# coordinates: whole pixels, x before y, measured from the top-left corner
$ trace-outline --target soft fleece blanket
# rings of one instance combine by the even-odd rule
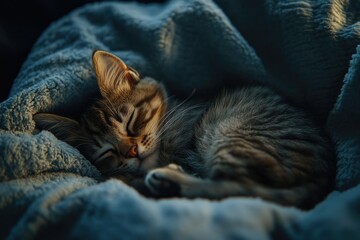
[[[80,8],[51,25],[38,40],[15,81],[9,98],[0,105],[0,239],[249,239],[359,239],[360,233],[360,81],[360,1],[324,0],[287,1],[283,0],[244,1],[174,0],[161,4],[143,4],[116,2],[91,4]],[[284,207],[257,199],[237,197],[220,201],[175,199],[155,200],[146,199],[118,180],[99,181],[100,174],[76,149],[58,140],[49,132],[34,133],[33,113],[50,112],[71,116],[79,114],[98,90],[91,64],[91,54],[94,49],[108,50],[118,55],[144,75],[149,75],[165,83],[171,94],[181,97],[187,96],[196,88],[196,97],[210,99],[220,88],[240,86],[244,83],[253,82],[269,85],[315,115],[327,130],[335,145],[337,157],[336,189],[321,203],[310,211]]]

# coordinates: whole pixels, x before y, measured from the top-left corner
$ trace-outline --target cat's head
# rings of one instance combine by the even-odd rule
[[[104,51],[95,51],[93,55],[93,64],[101,96],[83,115],[80,122],[53,114],[43,113],[36,114],[34,118],[38,128],[49,130],[60,139],[77,148],[103,172],[109,174],[118,172],[119,174],[126,172],[130,173],[145,172],[156,165],[161,121],[166,111],[166,93],[162,85],[150,78],[140,78],[139,74],[117,57]]]

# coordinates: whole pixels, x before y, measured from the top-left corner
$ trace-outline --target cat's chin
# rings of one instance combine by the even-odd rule
[[[146,174],[149,170],[156,168],[158,165],[158,155],[159,157],[158,151],[155,151],[149,155],[141,160],[139,161],[141,161],[140,165],[138,169],[138,172],[142,174]]]

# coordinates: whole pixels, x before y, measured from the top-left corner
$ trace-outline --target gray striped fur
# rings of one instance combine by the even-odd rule
[[[102,51],[94,52],[93,61],[102,97],[87,110],[79,122],[52,114],[41,113],[34,116],[38,127],[51,131],[60,139],[78,148],[89,160],[93,162],[106,177],[116,177],[137,188],[140,192],[158,197],[181,196],[191,198],[199,197],[217,199],[233,196],[258,197],[282,204],[308,208],[320,201],[331,190],[334,176],[334,157],[331,143],[324,135],[319,127],[300,109],[289,105],[286,100],[268,88],[259,86],[242,88],[231,92],[224,92],[214,101],[207,106],[196,106],[167,99],[165,88],[159,83],[149,78],[140,79],[139,74],[113,55]]]

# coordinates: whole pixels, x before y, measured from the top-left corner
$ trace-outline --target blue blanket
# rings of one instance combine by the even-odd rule
[[[113,2],[104,2],[83,6],[51,25],[38,40],[17,76],[8,99],[0,104],[0,239],[58,239],[71,238],[94,239],[279,239],[357,239],[360,235],[360,73],[360,1],[312,0],[292,1],[288,0],[248,1],[173,0],[162,4],[148,4]],[[99,181],[100,173],[75,149],[45,131],[35,133],[33,115],[38,112],[50,112],[71,116],[78,114],[98,92],[91,64],[91,55],[94,49],[107,50],[117,55],[140,72],[165,83],[171,94],[181,97],[187,96],[195,89],[198,98],[211,99],[221,87],[241,86],[245,83],[262,83],[270,86],[310,112],[321,122],[333,140],[337,156],[336,190],[312,210],[307,211],[281,206],[258,199],[238,197],[218,201],[177,199],[153,200],[145,198],[119,180]]]

